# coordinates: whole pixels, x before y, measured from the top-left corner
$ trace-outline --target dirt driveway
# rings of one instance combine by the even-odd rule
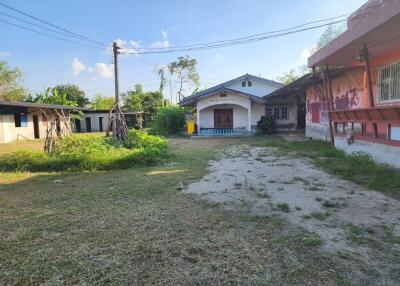
[[[335,177],[317,168],[307,159],[300,157],[279,155],[275,149],[262,147],[251,147],[244,144],[226,149],[216,160],[209,162],[209,173],[199,181],[185,187],[185,192],[196,194],[209,201],[223,205],[226,210],[234,212],[241,212],[256,216],[278,216],[288,221],[296,228],[303,228],[320,236],[324,242],[324,250],[330,255],[338,256],[350,260],[356,273],[358,268],[368,267],[382,278],[382,283],[386,285],[397,285],[400,277],[400,202],[375,191],[368,190],[353,183]]]

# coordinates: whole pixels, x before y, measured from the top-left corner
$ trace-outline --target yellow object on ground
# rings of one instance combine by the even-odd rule
[[[189,120],[188,122],[187,120],[187,133],[190,135],[192,135],[194,132],[195,127],[194,122],[193,120]]]

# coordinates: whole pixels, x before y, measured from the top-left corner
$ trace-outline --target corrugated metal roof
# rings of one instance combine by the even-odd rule
[[[38,103],[22,102],[10,101],[0,100],[0,106],[20,107],[40,108],[58,109],[73,110],[89,110],[86,108],[77,107],[61,105],[53,104],[46,104]]]

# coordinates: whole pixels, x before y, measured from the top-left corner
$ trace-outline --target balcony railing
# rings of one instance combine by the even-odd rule
[[[243,128],[200,128],[200,132],[196,135],[199,136],[247,136],[251,134],[252,133]]]
[[[346,131],[350,129],[353,131],[355,141],[356,140],[361,140],[400,147],[400,106],[391,106],[367,108],[330,111],[334,128],[334,136],[346,136]]]

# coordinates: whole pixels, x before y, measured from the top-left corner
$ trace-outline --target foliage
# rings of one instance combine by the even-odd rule
[[[27,95],[25,89],[20,85],[20,81],[22,76],[22,72],[17,68],[12,69],[8,66],[6,61],[0,60],[0,100],[17,101],[24,101]]]
[[[344,28],[344,26],[340,25],[342,26],[329,25],[326,29],[321,35],[316,45],[315,49],[312,50],[312,54],[313,53],[320,49],[329,43],[343,32]]]
[[[112,108],[115,102],[115,99],[112,97],[107,97],[100,94],[97,94],[94,99],[93,106],[94,109],[97,110],[108,110]]]
[[[296,80],[298,77],[295,70],[294,69],[290,69],[290,71],[285,73],[280,76],[277,77],[277,80],[282,83],[287,84],[289,84]]]
[[[185,123],[185,117],[186,111],[181,107],[177,105],[173,106],[166,107],[160,110],[151,125],[150,133],[154,134],[163,135],[172,134],[176,134],[182,131],[184,127]]]
[[[55,90],[59,93],[57,94],[65,95],[67,100],[72,102],[76,102],[78,107],[83,107],[88,103],[88,99],[85,95],[84,91],[80,90],[79,87],[73,84],[61,84],[56,86],[53,88],[53,92]]]
[[[274,131],[276,124],[275,120],[270,116],[262,116],[258,122],[257,123],[257,127],[261,132],[266,134],[270,134]]]
[[[321,35],[319,39],[314,47],[310,49],[310,54],[313,54],[320,49],[326,45],[334,39],[343,32],[344,27],[342,26],[329,25],[326,29]],[[307,65],[302,65],[297,68],[297,73],[295,69],[291,69],[287,72],[283,73],[282,75],[277,77],[277,80],[285,84],[289,84],[297,79],[302,76],[310,72],[310,70]]]
[[[171,86],[171,82],[176,81],[179,83],[179,87],[177,91],[177,100],[179,101],[185,97],[185,85],[187,89],[188,88],[194,85],[195,88],[198,87],[200,79],[197,70],[197,65],[198,63],[196,59],[193,59],[188,56],[180,56],[177,60],[172,62],[167,66],[160,67],[157,71],[160,78],[160,90],[162,91],[167,84],[166,72],[168,72],[169,78],[169,83]]]
[[[60,93],[58,89],[47,87],[44,91],[44,92],[36,94],[36,96],[33,101],[36,102],[52,104],[56,104],[63,105],[73,106],[77,107],[78,105],[77,101],[73,100],[69,100],[67,93]]]
[[[166,156],[166,142],[161,138],[149,135],[143,132],[136,134],[135,131],[130,133],[127,144],[124,146],[115,139],[107,137],[96,137],[88,135],[84,136],[71,136],[65,137],[59,140],[54,150],[50,155],[43,152],[21,151],[3,155],[0,159],[0,171],[60,171],[107,170],[128,168],[135,165],[146,165],[158,162]]]
[[[166,144],[165,140],[157,136],[150,135],[146,132],[134,129],[131,129],[128,133],[128,137],[123,143],[125,147],[130,149],[135,148],[150,148],[153,146],[157,146],[160,148]]]
[[[168,101],[165,99],[160,91],[143,92],[142,85],[137,84],[134,91],[129,91],[122,95],[125,110],[134,112],[141,111],[151,115],[152,118],[156,113],[163,107],[168,106]]]

